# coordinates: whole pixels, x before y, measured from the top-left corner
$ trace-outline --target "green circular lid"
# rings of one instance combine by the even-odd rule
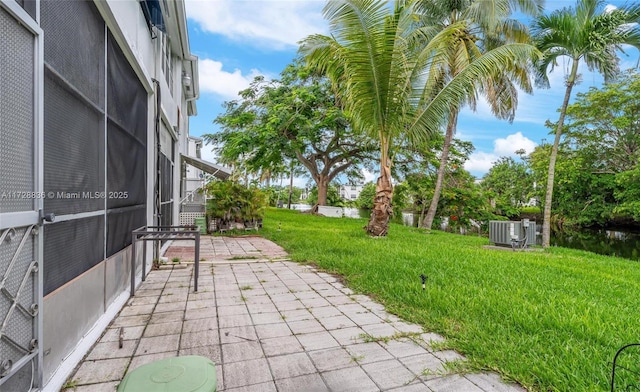
[[[182,356],[159,360],[142,366],[127,374],[118,387],[118,392],[215,392],[217,387],[217,381],[214,363],[206,357],[198,356]]]

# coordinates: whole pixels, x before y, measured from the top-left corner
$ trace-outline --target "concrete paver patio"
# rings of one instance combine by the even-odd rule
[[[356,294],[341,284],[334,276],[320,272],[311,267],[283,260],[286,254],[279,246],[258,237],[202,237],[199,292],[193,292],[193,264],[185,264],[152,271],[76,370],[69,383],[78,392],[114,391],[126,372],[157,359],[182,355],[203,355],[216,362],[219,391],[426,391],[487,392],[525,391],[520,387],[503,383],[498,375],[489,373],[462,375],[448,373],[444,365],[446,361],[465,360],[462,356],[451,350],[438,351],[433,343],[444,341],[441,336],[423,331],[420,326],[408,323],[385,311],[384,307],[366,296]],[[185,241],[170,247],[166,255],[186,260],[194,254]],[[121,330],[124,334],[122,349],[119,344]]]

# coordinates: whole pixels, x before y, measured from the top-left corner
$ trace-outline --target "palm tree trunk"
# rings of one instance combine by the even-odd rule
[[[265,181],[265,185],[268,190],[271,186],[271,172],[269,171],[266,172]]]
[[[292,159],[291,163],[290,180],[289,188],[288,201],[288,209],[291,209],[292,199],[293,190],[294,170],[294,162]]]
[[[450,114],[447,126],[444,143],[441,155],[440,164],[437,175],[433,198],[432,199],[425,219],[423,222],[422,227],[426,229],[431,229],[437,210],[438,205],[443,186],[444,179],[450,147],[457,125],[458,112],[453,110]]]
[[[566,90],[562,106],[560,112],[560,116],[557,124],[555,138],[550,157],[548,172],[547,187],[545,196],[545,200],[543,216],[542,239],[542,247],[547,249],[550,245],[551,211],[555,174],[555,166],[557,158],[559,144],[562,133],[563,125],[568,105],[577,74],[579,59],[574,59],[570,75],[566,83]]]
[[[376,186],[376,192],[374,200],[373,208],[369,222],[365,228],[368,234],[375,237],[385,236],[388,231],[389,220],[392,213],[392,201],[393,189],[391,181],[390,160],[388,157],[388,143],[387,139],[381,139],[381,145],[380,176],[377,181]]]

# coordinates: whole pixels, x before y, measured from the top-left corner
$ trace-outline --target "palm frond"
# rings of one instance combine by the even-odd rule
[[[341,98],[354,126],[389,142],[399,135],[417,140],[427,138],[444,124],[451,111],[457,111],[464,103],[474,107],[480,93],[492,100],[492,110],[500,118],[512,119],[518,99],[516,85],[530,91],[531,87],[526,73],[536,52],[528,42],[527,28],[520,23],[504,18],[515,9],[537,9],[538,0],[468,0],[396,1],[392,10],[384,0],[329,0],[323,11],[332,31],[332,37],[310,36],[302,42],[300,52],[312,67],[327,73],[338,87]],[[434,16],[450,17],[448,22],[436,24],[422,24]],[[470,9],[478,3],[490,4],[493,10]],[[483,24],[492,26],[478,35],[472,31]],[[473,15],[473,11],[480,20],[460,19],[461,15]]]
[[[521,22],[515,19],[505,18],[497,27],[496,25],[495,34],[502,38],[503,42],[531,43],[531,38],[528,27]],[[488,48],[489,50],[500,45],[496,45]],[[489,34],[490,38],[494,34]]]
[[[544,57],[537,65],[537,77],[536,82],[540,85],[548,87],[548,80],[546,76],[550,65],[552,70],[557,58],[561,56],[568,56],[573,61],[584,60],[590,70],[595,70],[602,74],[606,81],[612,80],[619,71],[619,65],[618,52],[622,50],[624,45],[629,45],[640,50],[640,31],[638,23],[640,19],[640,5],[626,6],[605,12],[603,0],[579,0],[574,8],[565,8],[554,12],[549,15],[537,18],[532,27],[532,31],[536,38],[536,46],[544,53]]]
[[[538,55],[536,49],[530,45],[524,44],[507,44],[484,54],[451,79],[438,93],[432,100],[419,109],[419,113],[409,127],[410,133],[432,132],[443,124],[449,111],[457,110],[466,97],[471,95],[476,84],[485,79],[487,75],[498,75],[502,69],[511,68],[513,63],[528,59],[535,59]]]
[[[598,12],[599,9],[602,9],[603,4],[603,0],[579,0],[576,5],[574,17],[577,25],[580,26],[588,26],[592,21],[594,17]],[[584,30],[584,27],[581,29]]]
[[[543,11],[544,7],[544,0],[511,0],[510,3],[511,3],[510,8],[512,13],[515,12],[521,12],[526,15],[531,16],[536,16],[540,15]]]

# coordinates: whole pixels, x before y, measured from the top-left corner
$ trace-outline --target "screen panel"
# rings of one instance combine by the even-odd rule
[[[108,115],[110,119],[139,140],[146,145],[147,123],[147,101],[148,95],[146,91],[124,55],[111,34],[109,34],[108,45],[107,72],[108,94],[107,98],[108,102]]]
[[[104,23],[93,3],[89,1],[71,1],[41,0],[41,24],[44,31],[44,48],[45,62],[71,84],[77,88],[82,94],[99,107],[104,107],[105,80],[104,76],[105,66],[104,38],[105,32]]]
[[[109,120],[108,124],[107,147],[107,205],[108,209],[146,204],[146,147],[130,134]]]
[[[127,246],[131,244],[132,231],[146,225],[146,205],[131,207],[121,210],[109,210],[107,216],[107,258],[123,249]]]
[[[104,252],[103,246],[104,242],[104,216],[96,216],[82,219],[78,219],[50,224],[44,226],[44,292],[45,296],[83,273],[103,260]]]
[[[44,186],[46,197],[44,201],[44,210],[60,215],[92,211],[104,209],[104,199],[101,194],[105,191],[104,180],[104,115],[88,104],[82,98],[70,91],[68,87],[51,72],[46,72],[44,93],[45,93],[44,121],[46,131],[44,135]]]
[[[34,36],[3,9],[0,7],[0,46],[4,52],[12,54],[0,56],[0,79],[2,83],[0,87],[0,195],[2,201],[0,205],[0,212],[16,212],[34,209],[33,197],[23,197],[34,191],[34,94]],[[3,197],[2,192],[7,192]]]

